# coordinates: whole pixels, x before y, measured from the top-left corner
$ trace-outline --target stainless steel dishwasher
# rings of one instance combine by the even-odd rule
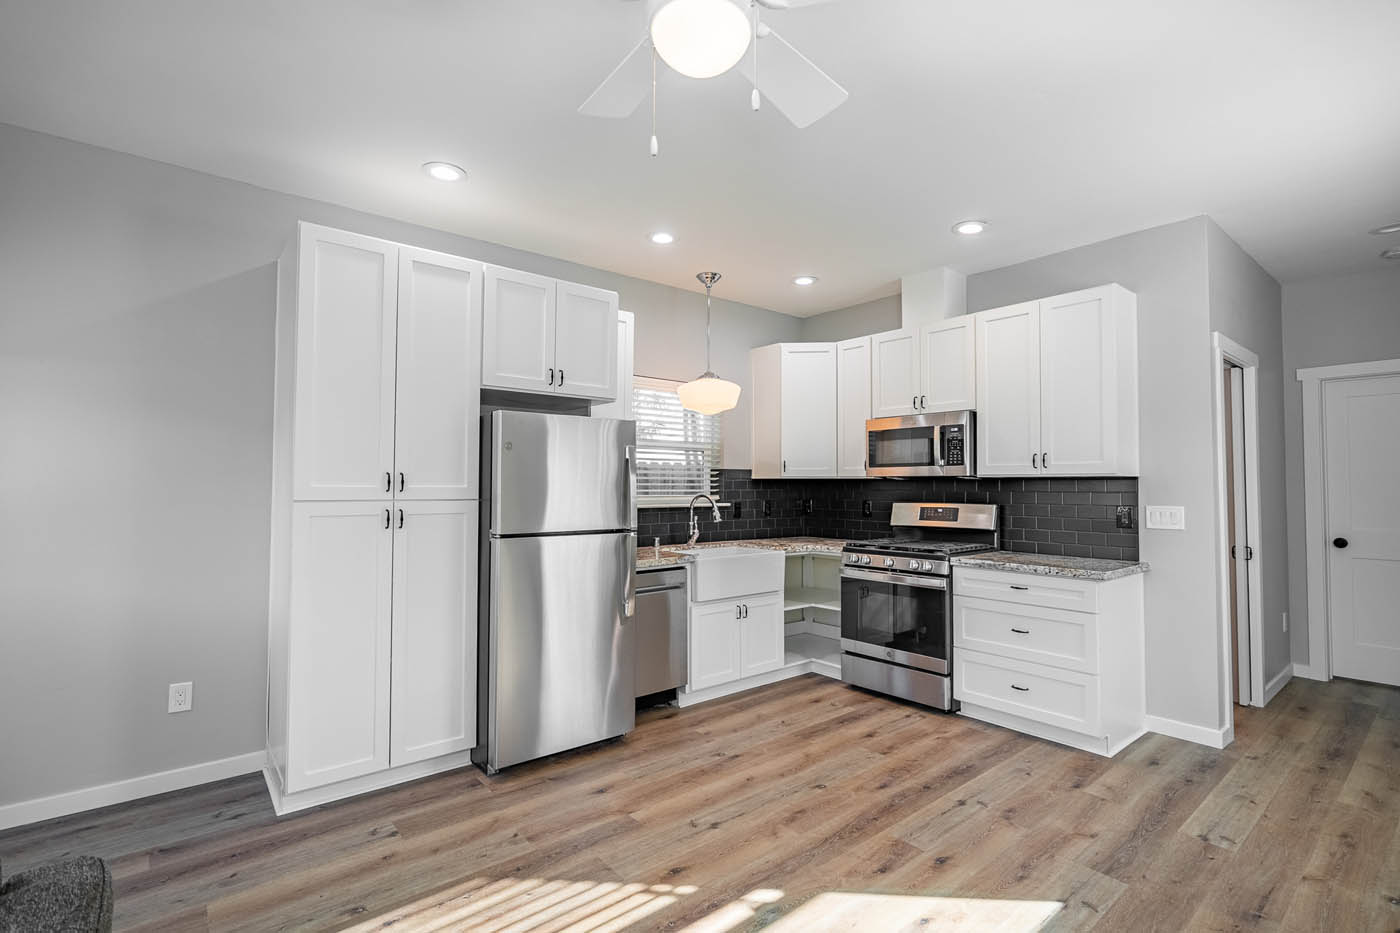
[[[686,571],[682,566],[637,572],[634,622],[636,651],[635,693],[638,698],[680,687],[686,683],[688,661]]]

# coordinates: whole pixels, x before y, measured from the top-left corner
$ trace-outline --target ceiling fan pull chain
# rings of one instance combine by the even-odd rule
[[[754,34],[752,43],[753,49],[753,88],[751,96],[751,106],[753,111],[759,111],[761,104],[761,97],[758,86],[758,51],[760,23],[760,10],[756,1],[753,5]]]
[[[659,153],[659,147],[656,126],[657,64],[657,52],[653,44],[652,59],[652,75],[651,114],[652,132],[650,142],[650,155],[655,158]]]

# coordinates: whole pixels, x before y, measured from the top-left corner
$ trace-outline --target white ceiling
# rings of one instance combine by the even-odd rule
[[[217,4],[185,0],[0,0],[0,121],[690,289],[700,269],[723,271],[722,296],[803,316],[894,293],[900,275],[944,264],[975,272],[1194,215],[1208,213],[1281,280],[1378,265],[1383,242],[1365,231],[1400,218],[1400,4],[1392,0],[850,0],[768,15],[774,27],[850,90],[850,102],[808,130],[796,130],[770,106],[754,115],[738,72],[699,82],[663,72],[660,93],[661,158],[649,159],[647,108],[623,122],[583,118],[574,109],[644,33],[644,5],[610,0],[247,0]],[[428,181],[418,165],[436,159],[461,163],[472,173],[467,185]],[[981,239],[958,239],[948,228],[972,216],[993,225]],[[647,236],[660,228],[677,235],[673,247],[654,247]],[[790,284],[798,272],[821,277],[810,290]]]

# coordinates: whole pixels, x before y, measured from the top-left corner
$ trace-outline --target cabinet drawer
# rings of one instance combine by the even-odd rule
[[[1084,734],[1096,735],[1100,733],[1100,694],[1098,677],[1091,675],[965,649],[954,651],[954,697],[962,702],[979,705]]]
[[[954,591],[956,595],[1001,600],[1029,605],[1086,612],[1097,612],[1099,607],[1099,591],[1096,582],[1070,578],[961,567],[955,567],[954,572]]]
[[[1032,606],[1010,602],[957,595],[954,600],[954,643],[957,648],[966,648],[1088,673],[1098,673],[1098,615]]]

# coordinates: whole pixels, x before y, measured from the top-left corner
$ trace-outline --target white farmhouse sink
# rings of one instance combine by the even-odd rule
[[[674,548],[694,556],[695,560],[691,567],[692,601],[703,602],[755,594],[782,591],[784,583],[785,555],[780,551],[742,547],[717,547],[692,549]]]

